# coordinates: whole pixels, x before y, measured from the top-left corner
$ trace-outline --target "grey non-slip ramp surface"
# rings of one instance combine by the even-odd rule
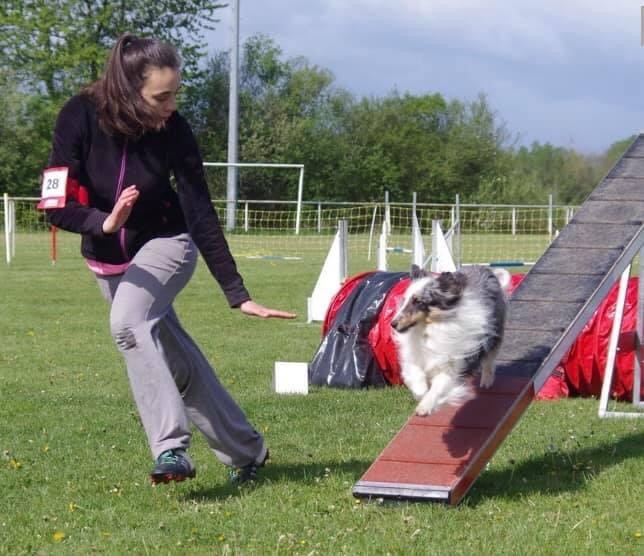
[[[535,392],[539,389],[571,346],[587,321],[598,307],[621,274],[642,247],[642,225],[644,221],[644,135],[640,135],[577,212],[571,222],[562,231],[515,290],[509,304],[505,338],[497,360],[497,373],[533,377]]]
[[[403,498],[433,500],[456,504],[462,499],[484,466],[527,408],[533,397],[570,348],[586,323],[599,306],[613,285],[644,246],[644,136],[639,135],[620,160],[597,187],[515,290],[509,302],[505,336],[496,364],[497,380],[490,390],[477,389],[475,398],[456,408],[445,408],[428,417],[411,417],[353,488],[354,496]]]

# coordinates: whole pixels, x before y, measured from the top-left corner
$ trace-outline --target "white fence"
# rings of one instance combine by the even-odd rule
[[[352,260],[361,261],[353,270],[368,269],[374,262],[378,239],[384,226],[388,234],[387,247],[393,261],[392,267],[408,268],[412,244],[412,214],[416,214],[427,253],[431,251],[432,221],[438,220],[443,230],[454,229],[454,258],[461,263],[497,264],[504,266],[530,264],[540,257],[556,234],[572,217],[574,207],[546,205],[482,205],[460,204],[457,198],[453,204],[396,203],[346,203],[279,201],[239,201],[235,208],[236,220],[235,230],[225,232],[235,257],[298,258],[310,257],[317,262],[323,259],[337,230],[338,220],[347,221],[349,255]],[[53,242],[51,229],[43,213],[35,209],[38,199],[5,196],[1,207],[6,260],[27,256],[40,258],[45,263],[67,257],[78,257],[78,236],[58,231]],[[213,204],[223,222],[227,205],[226,200],[214,200]]]

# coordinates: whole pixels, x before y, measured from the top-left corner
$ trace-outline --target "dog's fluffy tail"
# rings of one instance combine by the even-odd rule
[[[493,268],[492,271],[496,277],[500,284],[503,291],[506,293],[511,283],[511,276],[510,272],[503,268]]]

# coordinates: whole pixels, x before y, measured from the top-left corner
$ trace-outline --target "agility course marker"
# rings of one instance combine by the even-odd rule
[[[288,394],[308,394],[308,363],[304,362],[288,362],[276,361],[274,366],[272,386],[275,393]]]
[[[386,221],[383,221],[382,231],[379,237],[377,253],[377,262],[376,266],[377,270],[382,271],[386,271],[388,267],[387,256],[387,246],[388,226]]]
[[[640,134],[518,286],[510,299],[504,337],[497,359],[495,383],[489,391],[478,390],[475,398],[455,408],[444,408],[429,417],[412,417],[353,487],[354,496],[421,499],[459,504],[479,474],[574,342],[580,332],[618,279],[644,247],[644,135]],[[637,357],[640,365],[642,360],[641,339],[643,335],[641,318],[638,323]],[[641,279],[639,293],[641,302],[644,285]]]
[[[432,220],[432,253],[426,258],[421,230],[415,213],[413,213],[412,220],[412,249],[407,249],[399,247],[386,247],[387,237],[385,225],[383,223],[383,230],[379,242],[379,256],[377,269],[385,272],[388,268],[386,257],[386,252],[405,253],[411,253],[411,262],[422,268],[426,267],[428,262],[430,262],[432,272],[454,271],[456,268],[449,243],[441,228],[439,220]]]
[[[307,322],[320,321],[324,320],[325,314],[331,300],[340,288],[342,283],[347,278],[347,237],[348,225],[346,220],[340,220],[338,223],[338,230],[328,253],[312,294],[307,300],[307,307],[308,317]]]
[[[441,228],[439,220],[432,220],[432,244],[431,263],[430,268],[432,272],[451,272],[456,270],[456,266],[452,257],[451,250]]]
[[[424,267],[425,259],[425,253],[423,241],[418,220],[414,209],[412,220],[412,263],[422,268]]]

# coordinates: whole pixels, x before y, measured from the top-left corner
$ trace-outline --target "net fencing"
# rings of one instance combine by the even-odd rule
[[[323,260],[336,234],[339,220],[347,221],[349,266],[351,272],[374,269],[379,240],[385,233],[389,266],[391,270],[409,269],[413,241],[412,232],[414,213],[417,218],[426,254],[431,252],[432,221],[438,220],[443,231],[454,230],[452,245],[454,259],[462,264],[529,265],[538,259],[561,228],[572,218],[575,208],[549,205],[522,206],[401,203],[347,203],[246,200],[235,203],[235,228],[225,232],[234,257],[263,258],[305,258],[317,263]],[[4,251],[8,262],[27,253],[41,257],[43,264],[70,257],[79,257],[79,236],[58,230],[54,236],[43,212],[36,209],[37,198],[5,197],[0,207],[0,223],[3,227]],[[226,217],[227,201],[214,199],[213,205],[223,223]]]

